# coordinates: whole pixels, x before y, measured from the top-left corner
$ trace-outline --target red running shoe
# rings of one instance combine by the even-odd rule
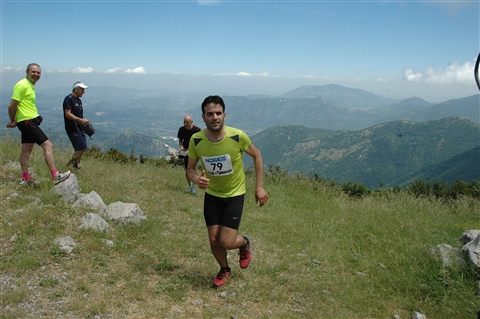
[[[247,244],[239,249],[239,253],[240,257],[239,260],[239,264],[242,269],[244,269],[248,267],[252,260],[252,255],[251,251],[252,241],[250,237],[246,235],[242,236],[247,240]]]
[[[225,285],[227,281],[231,276],[230,269],[221,269],[220,271],[212,283],[212,288],[216,288],[217,289],[222,287],[225,286]]]

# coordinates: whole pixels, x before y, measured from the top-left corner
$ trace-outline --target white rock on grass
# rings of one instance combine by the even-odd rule
[[[78,207],[95,209],[97,211],[103,210],[107,207],[104,202],[102,198],[94,191],[93,191],[88,194],[84,195],[85,194],[79,194],[78,198],[74,204],[73,203],[72,208],[80,208]]]
[[[65,202],[74,202],[77,198],[79,194],[79,188],[78,181],[75,175],[76,174],[71,173],[69,177],[67,179],[60,183],[54,186],[52,190],[53,193],[61,196]]]
[[[55,239],[55,243],[59,245],[60,249],[66,252],[66,253],[70,253],[73,251],[73,247],[77,245],[77,243],[69,236],[64,237]]]
[[[87,213],[82,219],[82,223],[79,227],[79,229],[84,229],[86,230],[91,229],[97,231],[107,231],[107,232],[111,230],[111,227],[103,218],[96,214],[92,213]]]
[[[130,223],[139,224],[147,219],[143,212],[140,208],[138,204],[134,203],[124,203],[119,201],[108,205],[104,211],[99,214],[107,220],[116,222],[122,225]]]

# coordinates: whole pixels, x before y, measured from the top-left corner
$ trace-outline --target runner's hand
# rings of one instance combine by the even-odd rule
[[[261,208],[268,200],[268,195],[264,189],[263,187],[258,187],[257,189],[256,187],[255,193],[256,203],[259,203]]]
[[[210,179],[206,178],[205,175],[205,170],[202,170],[201,173],[200,178],[199,176],[198,182],[199,188],[205,190],[207,188],[210,181]]]

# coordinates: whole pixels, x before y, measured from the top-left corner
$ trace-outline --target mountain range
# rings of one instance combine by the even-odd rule
[[[402,119],[417,122],[430,121],[452,116],[461,116],[476,122],[480,120],[479,108],[480,96],[476,95],[434,104],[415,97],[366,110],[349,107],[341,104],[335,104],[323,97],[304,98],[294,99],[289,98],[249,99],[245,97],[226,97],[225,102],[228,122],[249,132],[257,133],[266,128],[280,124],[293,124],[316,128],[321,128],[335,130],[355,130],[362,129],[389,121]],[[347,100],[351,100],[348,95]]]
[[[335,104],[358,109],[371,109],[385,105],[391,104],[399,100],[381,97],[370,92],[359,89],[353,89],[338,85],[330,84],[325,86],[304,85],[282,95],[281,97],[293,99],[314,98],[323,98]]]

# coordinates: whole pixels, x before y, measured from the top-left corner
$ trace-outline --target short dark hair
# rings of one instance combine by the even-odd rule
[[[217,105],[217,104],[222,106],[223,110],[224,113],[225,111],[225,105],[223,100],[220,96],[216,95],[212,95],[205,98],[201,106],[202,110],[202,114],[205,114],[205,109],[208,104],[213,103]]]
[[[28,64],[28,65],[26,69],[26,72],[30,72],[29,71],[30,66],[36,66],[40,68],[40,65],[36,63],[32,63]]]

